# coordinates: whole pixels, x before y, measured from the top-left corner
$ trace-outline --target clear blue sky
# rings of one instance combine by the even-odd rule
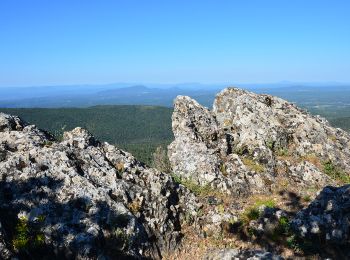
[[[92,83],[131,82],[152,82],[156,83],[195,82],[209,83],[216,82],[234,83],[292,81],[331,81],[350,82],[350,0],[320,0],[226,0],[157,0],[110,0],[0,0],[0,86],[13,86]]]

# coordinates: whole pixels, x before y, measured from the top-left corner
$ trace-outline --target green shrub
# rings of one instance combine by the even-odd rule
[[[32,223],[30,223],[26,217],[20,217],[17,224],[15,228],[15,233],[12,242],[14,249],[19,250],[26,250],[30,248],[35,248],[39,246],[44,244],[45,240],[45,238],[44,234],[40,232],[39,228]],[[38,219],[38,224],[42,223],[43,222],[45,218],[43,216],[39,216]]]
[[[335,180],[339,181],[342,183],[350,183],[350,176],[336,166],[335,166],[331,160],[329,160],[323,163],[323,171],[329,176]]]
[[[268,148],[273,151],[274,151],[275,141],[271,140],[270,140],[265,143]]]
[[[265,199],[261,200],[257,200],[254,205],[256,207],[264,206],[270,208],[274,208],[276,205],[275,201],[271,199]]]
[[[275,206],[275,202],[272,200],[257,200],[254,205],[246,209],[241,216],[240,219],[243,224],[247,224],[251,221],[253,220],[257,220],[261,215],[262,212],[258,209],[262,206],[264,206],[270,208],[274,208]]]
[[[286,217],[282,216],[278,221],[278,225],[276,229],[276,231],[277,233],[282,235],[283,234],[288,234],[290,230],[289,219]]]
[[[21,217],[18,221],[18,222],[15,229],[15,236],[12,242],[14,248],[18,250],[24,249],[28,247],[30,239],[29,229],[28,225],[28,221],[27,218],[23,217]]]

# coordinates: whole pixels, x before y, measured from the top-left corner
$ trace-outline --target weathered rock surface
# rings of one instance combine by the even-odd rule
[[[267,95],[259,95],[243,90],[228,87],[216,96],[212,112],[188,97],[178,96],[175,101],[172,122],[175,139],[169,147],[168,154],[174,173],[184,178],[189,178],[202,185],[208,184],[225,192],[235,194],[268,192],[275,185],[277,175],[284,177],[288,182],[304,186],[322,187],[335,182],[323,173],[323,163],[329,161],[344,172],[350,172],[350,134],[340,129],[332,128],[325,119],[311,115],[282,99]]]
[[[0,113],[0,120],[0,195],[0,222],[2,226],[0,230],[0,250],[1,258],[6,259],[13,255],[19,254],[23,257],[36,258],[43,255],[65,258],[94,259],[101,257],[112,259],[124,256],[133,257],[149,256],[153,258],[159,258],[162,252],[171,251],[178,247],[181,237],[181,224],[185,212],[195,214],[196,200],[185,187],[177,185],[170,176],[145,166],[129,154],[106,143],[100,144],[85,129],[77,128],[64,134],[63,142],[55,142],[48,134],[22,122],[19,118]],[[19,228],[17,223],[22,223],[26,230]]]
[[[212,252],[209,252],[204,258],[204,260],[257,260],[283,260],[283,258],[279,256],[273,254],[269,252],[265,252],[260,250],[248,250],[228,249],[223,249],[219,250],[216,250]]]
[[[338,188],[328,186],[324,188],[312,203],[305,209],[299,212],[296,217],[292,222],[292,227],[302,238],[323,243],[329,245],[335,245],[347,249],[348,254],[347,257],[350,257],[349,247],[350,249],[350,185],[346,185]]]

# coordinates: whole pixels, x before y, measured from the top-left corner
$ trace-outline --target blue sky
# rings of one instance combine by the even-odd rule
[[[158,0],[113,0],[0,0],[0,86],[54,85],[65,84],[127,82],[175,83],[180,82],[225,83],[261,83],[283,81],[329,81],[350,82],[350,1],[324,0],[240,0],[211,0]]]

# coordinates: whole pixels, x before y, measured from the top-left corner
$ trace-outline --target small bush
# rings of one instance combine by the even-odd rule
[[[16,226],[15,229],[14,239],[12,241],[13,248],[16,250],[26,250],[30,248],[35,248],[44,244],[45,240],[44,234],[41,233],[38,227],[36,227],[31,223],[30,223],[26,217],[20,217]],[[43,222],[42,218],[38,219],[39,224]]]
[[[286,217],[282,216],[278,221],[278,225],[276,229],[276,232],[281,235],[285,235],[289,233],[290,229],[289,223],[289,219]]]
[[[255,208],[251,208],[246,212],[246,216],[249,221],[253,220],[257,220],[260,216],[260,212],[259,209]]]
[[[287,246],[296,252],[315,252],[314,242],[304,239],[300,238],[296,235],[295,234],[291,234],[287,237],[286,242]]]
[[[18,221],[18,222],[15,229],[15,236],[12,242],[15,249],[19,250],[27,248],[30,240],[30,237],[28,223],[27,219],[25,217],[21,217]]]

